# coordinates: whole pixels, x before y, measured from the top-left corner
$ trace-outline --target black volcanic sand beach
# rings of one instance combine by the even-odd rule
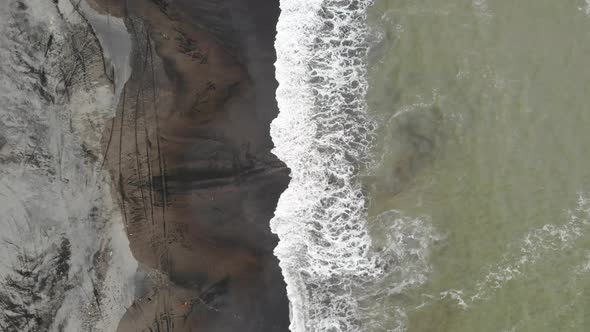
[[[130,0],[126,1],[90,0],[90,4],[100,12],[123,17],[133,40],[132,74],[124,89],[115,118],[106,125],[103,143],[106,159],[105,167],[109,169],[124,217],[132,251],[146,277],[140,284],[136,301],[128,310],[119,325],[120,331],[289,331],[288,302],[284,282],[273,250],[279,240],[270,231],[269,224],[279,197],[289,183],[289,171],[270,151],[272,147],[268,126],[278,112],[275,100],[274,47],[275,26],[279,15],[278,0]]]

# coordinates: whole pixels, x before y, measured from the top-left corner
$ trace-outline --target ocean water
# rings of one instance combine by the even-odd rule
[[[590,325],[590,155],[586,152],[590,137],[590,5],[585,1],[432,0],[316,1],[282,0],[276,43],[279,117],[271,125],[276,154],[292,169],[292,183],[280,199],[271,227],[281,240],[274,253],[279,257],[291,301],[292,331],[589,331]]]

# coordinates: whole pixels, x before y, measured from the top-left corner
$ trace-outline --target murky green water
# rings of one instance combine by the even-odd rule
[[[372,330],[443,331],[590,331],[590,216],[590,120],[590,18],[584,1],[564,0],[377,0],[370,13],[370,20],[374,28],[383,33],[383,40],[375,47],[371,57],[369,107],[379,124],[376,170],[365,180],[369,189],[371,226],[377,246],[386,247],[388,241],[400,241],[404,246],[396,260],[400,267],[396,274],[381,284],[380,300],[366,301],[364,309],[382,323],[368,323]]]

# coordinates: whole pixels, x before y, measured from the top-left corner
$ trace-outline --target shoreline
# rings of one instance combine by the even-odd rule
[[[364,96],[367,88],[365,60],[370,46],[367,42],[368,31],[365,19],[368,2],[351,1],[291,0],[281,2],[282,13],[278,23],[276,76],[279,83],[276,96],[281,113],[271,125],[271,134],[276,147],[273,151],[292,170],[292,179],[288,188],[282,195],[271,223],[271,228],[281,239],[274,252],[279,258],[292,308],[291,331],[362,331],[363,318],[360,312],[361,304],[354,295],[383,274],[380,258],[374,256],[367,226],[366,200],[359,177],[362,169],[369,164],[375,124],[367,112]]]
[[[274,34],[279,12],[278,1],[269,4],[260,0],[215,2],[211,1],[178,1],[170,4],[160,1],[128,1],[126,8],[117,7],[113,1],[96,1],[91,4],[98,12],[124,16],[125,23],[132,36],[131,76],[124,87],[115,118],[107,124],[103,139],[103,149],[124,218],[131,249],[145,276],[141,293],[120,322],[118,331],[140,331],[159,328],[180,331],[289,331],[289,308],[285,283],[273,251],[279,240],[270,230],[269,223],[280,195],[289,183],[289,169],[270,152],[273,145],[269,132],[271,121],[278,113],[274,92],[277,86],[274,76]]]

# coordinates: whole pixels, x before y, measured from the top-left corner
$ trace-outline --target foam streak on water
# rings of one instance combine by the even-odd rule
[[[357,176],[359,169],[368,157],[373,125],[367,117],[364,99],[366,88],[364,59],[367,53],[365,15],[369,1],[281,0],[282,11],[277,27],[278,32],[275,45],[277,53],[276,74],[279,85],[277,96],[280,114],[271,127],[271,134],[276,147],[273,152],[290,167],[292,179],[289,187],[280,198],[271,227],[281,240],[275,251],[287,284],[287,290],[291,305],[291,331],[359,331],[358,303],[349,295],[355,284],[381,273],[369,255],[370,240],[366,231],[366,214],[365,201]]]
[[[447,298],[454,300],[461,309],[467,309],[479,302],[489,300],[499,290],[512,280],[526,277],[525,269],[541,262],[548,256],[570,250],[575,247],[577,241],[584,237],[587,233],[590,225],[590,201],[584,194],[579,194],[576,208],[568,211],[568,222],[561,224],[547,224],[539,228],[533,229],[507,251],[500,262],[488,267],[487,272],[483,278],[477,282],[473,289],[458,290],[452,289],[441,292],[438,297],[426,296],[432,300],[441,300]],[[572,278],[577,278],[590,270],[590,260],[574,267],[570,273]],[[419,306],[428,305],[424,303]]]

